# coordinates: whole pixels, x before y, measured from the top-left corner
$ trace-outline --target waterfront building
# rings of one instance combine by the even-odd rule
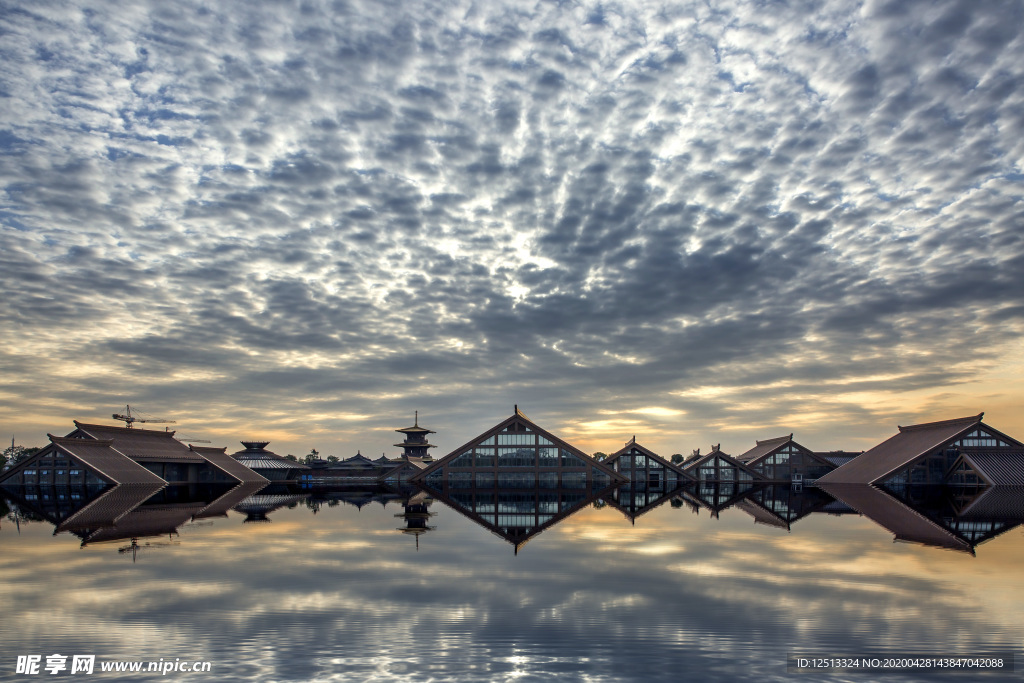
[[[240,442],[246,449],[232,453],[231,457],[269,481],[278,482],[297,479],[301,473],[310,469],[307,465],[281,456],[266,449],[270,441],[254,440]]]
[[[709,453],[701,455],[698,449],[683,465],[684,471],[701,482],[735,482],[743,484],[765,480],[764,475],[742,463],[736,459],[720,450],[720,445],[714,445]]]
[[[974,416],[909,426],[898,426],[899,433],[819,479],[819,484],[880,484],[891,488],[904,486],[945,484],[964,487],[982,487],[992,485],[1024,486],[1024,444],[985,424],[982,413]]]
[[[626,478],[582,451],[538,426],[516,407],[511,416],[428,466],[412,477],[412,481],[424,487],[434,497],[503,538],[514,546],[516,552],[530,539],[608,492],[612,486],[629,482]]]
[[[162,431],[88,424],[75,421],[75,429],[65,437],[49,436],[50,444],[1,475],[0,482],[12,485],[75,484],[79,481],[110,484],[145,483],[213,483],[236,484],[242,481],[258,481],[257,475],[238,464],[230,462],[223,452],[216,449],[194,449],[175,439],[173,431]]]
[[[652,451],[637,443],[635,435],[625,446],[608,457],[601,463],[611,468],[634,484],[644,482],[650,491],[673,489],[680,485],[695,481],[695,477],[686,472],[681,465],[674,464]]]
[[[412,481],[425,483],[435,488],[456,484],[486,483],[496,482],[500,486],[521,484],[527,487],[547,483],[577,488],[603,488],[613,483],[627,483],[628,479],[571,445],[536,425],[516,405],[513,415],[425,468],[413,477]]]
[[[786,436],[756,442],[755,447],[736,457],[737,461],[758,472],[765,480],[776,482],[811,483],[837,467],[823,456],[813,452],[793,440],[793,433]]]
[[[623,448],[609,456],[601,462],[629,480],[629,484],[621,484],[603,498],[610,505],[621,512],[634,523],[636,518],[657,507],[676,495],[683,487],[694,482],[695,478],[686,473],[680,465],[674,464],[636,442],[635,435]]]
[[[114,448],[111,440],[87,440],[80,438],[67,438],[48,435],[50,443],[39,451],[0,476],[0,484],[31,487],[40,486],[114,485],[124,483],[165,485],[166,481]]]

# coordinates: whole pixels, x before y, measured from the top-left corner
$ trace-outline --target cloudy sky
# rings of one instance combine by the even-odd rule
[[[31,446],[70,428],[72,419],[104,420],[128,402],[156,417],[176,418],[179,433],[227,446],[248,435],[264,435],[276,452],[395,453],[393,428],[407,426],[417,408],[443,454],[510,414],[515,403],[537,422],[587,450],[613,451],[631,436],[668,455],[719,442],[733,453],[785,432],[815,449],[868,447],[901,424],[985,412],[991,425],[1024,437],[1024,91],[1024,2],[436,2],[58,2],[3,2],[0,48],[0,430]]]

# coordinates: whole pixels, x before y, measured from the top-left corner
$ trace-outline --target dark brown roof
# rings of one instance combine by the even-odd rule
[[[826,461],[838,467],[843,465],[862,454],[864,451],[855,452],[839,451],[829,451],[827,452],[814,452],[813,455],[822,460]]]
[[[52,443],[64,450],[113,483],[120,484],[135,483],[165,485],[166,481],[114,448],[109,440],[93,440],[57,437],[48,434]]]
[[[533,432],[549,440],[553,445],[566,450],[579,457],[587,464],[592,466],[596,470],[610,477],[611,482],[627,482],[627,479],[606,465],[596,460],[591,456],[561,439],[539,426],[531,420],[516,406],[513,415],[465,443],[442,458],[435,460],[425,469],[413,477],[411,481],[422,481],[431,473],[443,467],[480,441],[493,435],[497,435],[507,427],[517,422],[526,426]]]
[[[693,476],[684,470],[682,466],[675,464],[636,442],[635,437],[629,442],[627,442],[623,448],[607,457],[601,462],[610,467],[613,461],[624,455],[629,453],[631,449],[635,448],[640,451],[649,458],[654,460],[665,467],[672,470],[682,477],[687,480],[694,480]]]
[[[819,487],[835,498],[845,503],[876,523],[892,532],[895,540],[918,543],[938,547],[973,553],[972,545],[894,497],[872,486],[861,484],[838,484],[821,486],[819,481]]]
[[[182,462],[202,462],[202,458],[190,451],[188,447],[174,438],[174,432],[88,424],[73,421],[77,429],[68,436],[79,433],[98,440],[112,440],[114,449],[137,461]]]
[[[737,461],[745,464],[749,464],[761,458],[766,456],[792,440],[793,435],[792,433],[787,436],[773,438],[761,441],[756,441],[756,446],[736,457]]]
[[[975,416],[898,428],[899,433],[817,480],[822,484],[846,484],[875,483],[891,473],[953,440],[961,434],[981,424],[983,413]]]
[[[206,447],[190,446],[191,450],[201,456],[213,466],[241,482],[249,482],[267,484],[268,480],[252,470],[240,461],[226,454],[226,448],[221,449]]]
[[[765,479],[765,475],[755,470],[740,462],[735,458],[719,450],[713,450],[710,452],[684,463],[684,470],[692,476],[696,477],[695,470],[697,469],[707,461],[715,457],[720,457],[722,460],[736,468],[748,473],[756,481],[761,481]]]
[[[1017,450],[1013,451],[981,450],[970,449],[963,452],[964,457],[990,484],[998,486],[1024,486],[1024,451]]]

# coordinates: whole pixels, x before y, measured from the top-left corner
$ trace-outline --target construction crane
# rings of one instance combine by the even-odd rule
[[[157,418],[141,418],[132,415],[130,405],[126,405],[126,410],[124,414],[120,414],[116,413],[111,416],[115,419],[120,420],[126,423],[127,428],[132,428],[134,422],[145,423],[176,423],[176,421],[172,420]]]

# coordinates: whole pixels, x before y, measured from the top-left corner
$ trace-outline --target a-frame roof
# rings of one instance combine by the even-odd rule
[[[875,483],[919,458],[936,450],[982,424],[983,413],[973,416],[904,427],[899,426],[899,433],[879,444],[847,463],[817,479],[820,484],[844,484]],[[985,425],[986,430],[998,433]]]
[[[637,442],[635,436],[620,449],[601,461],[603,464],[611,466],[614,461],[624,455],[628,454],[634,449],[639,451],[650,459],[654,460],[665,467],[675,472],[682,478],[689,481],[696,479],[680,465],[675,464],[643,446]]]
[[[189,449],[198,454],[211,465],[240,482],[268,484],[268,480],[248,467],[240,461],[227,454],[226,447],[222,448],[205,447],[189,445]]]
[[[509,426],[516,425],[523,427],[527,430],[545,438],[555,446],[568,451],[580,458],[590,467],[608,476],[612,482],[629,481],[609,467],[596,460],[591,456],[540,427],[530,419],[516,406],[512,415],[488,430],[461,445],[442,458],[436,460],[423,470],[412,477],[411,481],[421,482],[434,472],[443,468],[452,461],[482,441],[505,431]]]
[[[121,484],[148,484],[165,485],[167,482],[113,447],[112,442],[108,440],[90,440],[78,438],[67,438],[48,435],[54,445],[67,452],[98,474],[112,483]]]
[[[705,463],[716,457],[720,458],[724,462],[734,467],[747,473],[756,481],[761,481],[765,480],[765,475],[740,462],[735,458],[720,450],[714,449],[711,452],[684,463],[684,470],[688,473],[693,473]]]
[[[745,464],[751,464],[769,455],[777,450],[784,445],[792,441],[793,434],[792,433],[787,436],[778,437],[770,439],[756,441],[756,446],[741,454],[734,459]]]
[[[75,420],[76,429],[66,436],[100,440],[110,440],[117,451],[136,461],[183,462],[192,462],[199,463],[204,460],[196,453],[189,450],[188,446],[174,438],[175,432],[82,423]]]
[[[736,456],[736,460],[749,466],[753,467],[788,445],[794,446],[806,455],[811,457],[823,464],[832,467],[837,466],[822,454],[814,452],[795,441],[792,433],[787,436],[777,437],[770,439],[757,441],[754,447],[740,455]]]

